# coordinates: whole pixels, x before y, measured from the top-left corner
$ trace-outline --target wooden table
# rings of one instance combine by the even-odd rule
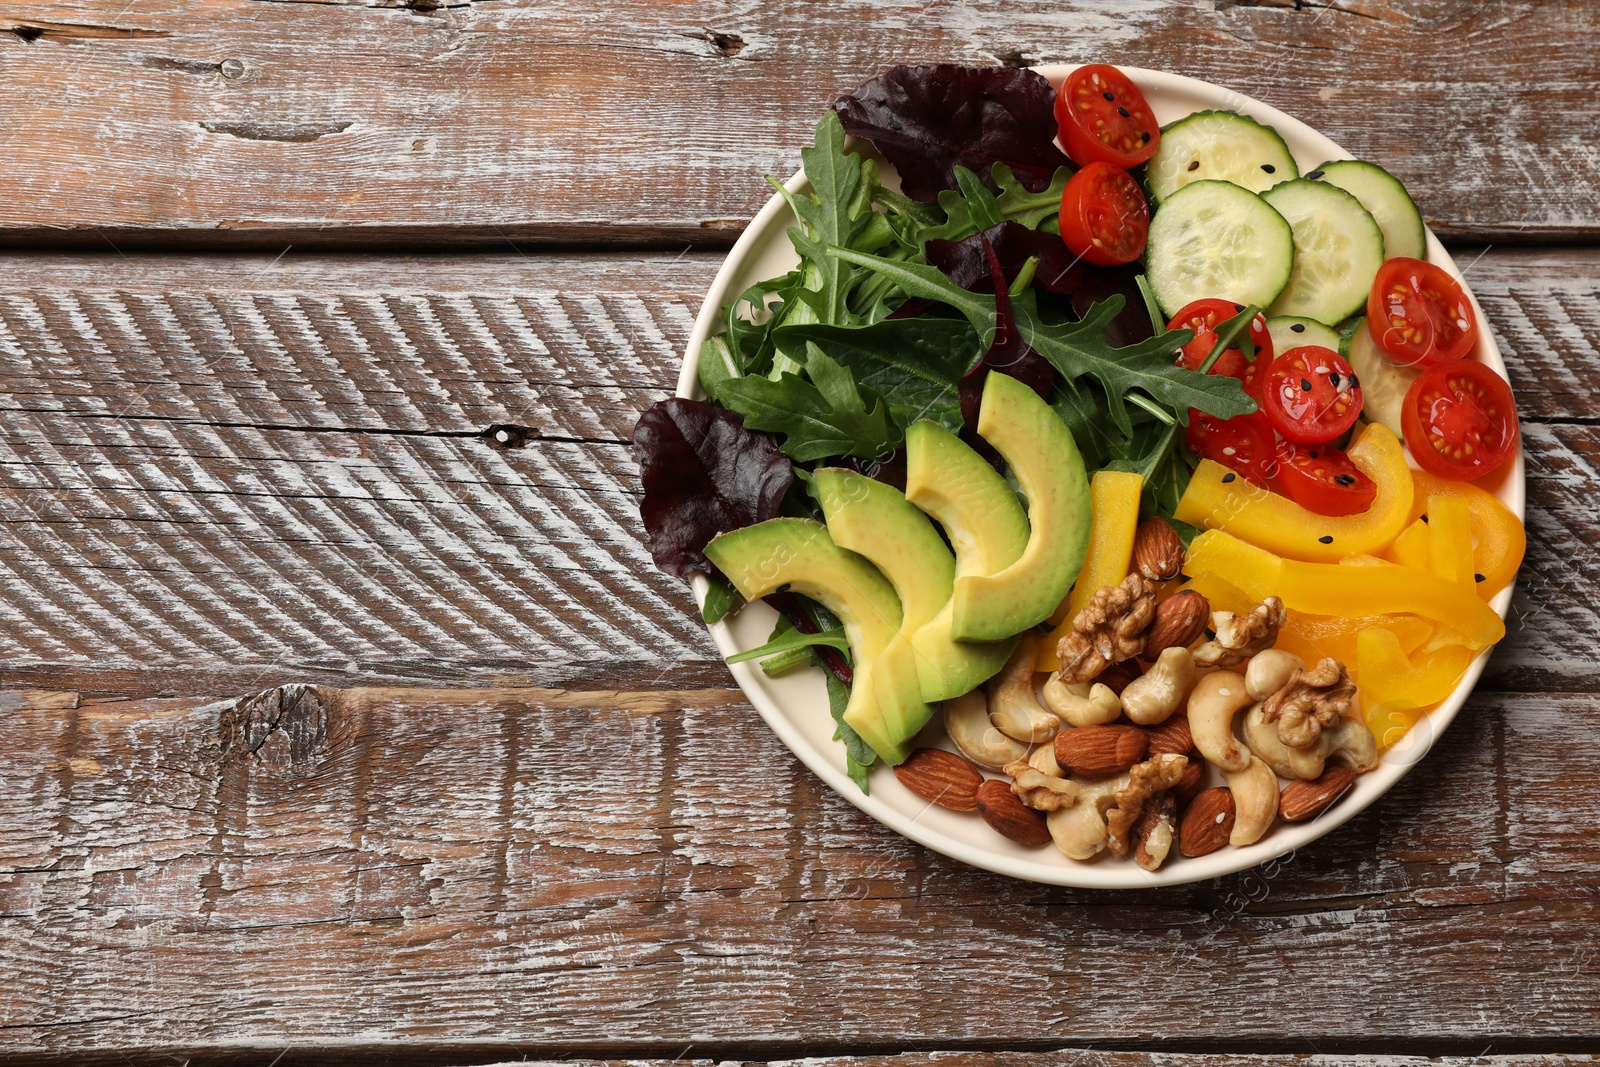
[[[0,208],[0,779],[0,1049],[11,1063],[415,1063],[825,1057],[833,1064],[1268,1064],[1400,1054],[1468,1063],[1581,1062],[1600,1042],[1599,550],[1600,302],[1600,7],[1592,2],[1409,0],[750,2],[11,0],[0,13],[0,99],[8,192]],[[1096,59],[1197,74],[1269,101],[1402,176],[1468,273],[1505,352],[1524,415],[1531,547],[1505,642],[1449,735],[1394,792],[1336,833],[1273,866],[1187,888],[1130,894],[1044,888],[968,869],[881,829],[799,767],[734,689],[679,583],[654,570],[642,540],[629,435],[638,411],[671,389],[697,305],[725,251],[831,99],[896,61],[1022,62]]]

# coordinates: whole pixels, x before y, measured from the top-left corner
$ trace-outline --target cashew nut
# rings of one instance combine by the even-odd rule
[[[1103,814],[1115,801],[1115,794],[1128,785],[1130,777],[1125,774],[1117,777],[1079,783],[1078,802],[1048,813],[1047,827],[1059,850],[1073,860],[1090,860],[1105,849],[1108,842],[1108,828]]]
[[[1035,694],[1033,678],[1038,642],[1034,635],[1028,634],[1018,641],[1016,648],[1000,673],[988,683],[990,722],[1003,733],[1018,741],[1036,743],[1051,739],[1061,729],[1061,719],[1041,707]]]
[[[1054,755],[1054,746],[1048,744],[1038,746],[1027,758],[1026,763],[1034,769],[1044,774],[1059,778],[1065,778],[1069,776],[1068,772],[1061,768]]]
[[[1077,781],[1042,772],[1034,768],[1025,760],[1006,767],[1006,773],[1012,776],[1011,792],[1026,806],[1041,811],[1050,812],[1074,804],[1079,796],[1080,786]]]
[[[1269,766],[1259,758],[1251,757],[1245,769],[1224,774],[1226,783],[1232,794],[1236,809],[1235,821],[1230,837],[1230,845],[1245,846],[1257,842],[1272,825],[1278,811],[1279,789],[1277,776]]]
[[[1163,650],[1150,670],[1128,684],[1121,697],[1122,709],[1133,723],[1143,725],[1156,725],[1170,717],[1183,702],[1195,680],[1195,667],[1192,655],[1185,647],[1170,647]]]
[[[1376,742],[1370,729],[1361,720],[1347,717],[1334,726],[1322,730],[1316,742],[1308,748],[1292,748],[1282,743],[1275,725],[1265,721],[1261,703],[1252,706],[1244,721],[1245,740],[1252,752],[1282,777],[1309,780],[1321,777],[1328,759],[1360,771],[1370,770],[1377,762]]]
[[[989,718],[987,698],[981,689],[944,702],[945,731],[961,754],[979,766],[992,771],[999,771],[1008,764],[1027,756],[1027,746],[1006,736],[992,725]]]
[[[1260,652],[1250,659],[1245,672],[1245,686],[1253,700],[1264,700],[1287,684],[1294,671],[1305,667],[1304,661],[1297,655],[1284,649],[1270,648]]]
[[[1046,705],[1061,719],[1073,727],[1111,723],[1119,717],[1123,709],[1122,699],[1108,686],[1099,682],[1068,683],[1061,680],[1060,671],[1052,673],[1043,688],[1043,697]]]
[[[1237,712],[1252,702],[1246,689],[1244,677],[1232,671],[1220,670],[1200,678],[1188,700],[1188,717],[1194,744],[1205,758],[1225,773],[1236,773],[1248,769],[1251,752],[1233,736],[1232,723]]]

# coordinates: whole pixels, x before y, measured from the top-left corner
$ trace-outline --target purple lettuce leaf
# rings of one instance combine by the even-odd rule
[[[963,420],[968,431],[975,435],[984,385],[990,370],[999,371],[1015,378],[1034,389],[1044,400],[1049,401],[1055,374],[1054,367],[1029,347],[1014,319],[1004,271],[996,251],[984,238],[981,247],[985,256],[995,295],[997,325],[991,345],[979,361],[962,376],[958,388]]]
[[[775,517],[794,479],[791,462],[767,436],[745,428],[740,414],[710,403],[675,397],[658,402],[640,416],[633,437],[643,488],[641,514],[655,562],[664,572],[686,579],[696,573],[717,574],[702,550],[713,536]]]
[[[949,64],[922,66],[897,66],[836,101],[834,107],[846,131],[870,141],[898,171],[904,193],[917,201],[933,202],[941,190],[958,188],[953,169],[959,165],[972,171],[993,191],[999,191],[991,175],[993,163],[1005,163],[1025,188],[1037,193],[1048,187],[1057,169],[1071,163],[1055,146],[1054,90],[1043,76],[1031,70],[1005,67],[970,68]]]

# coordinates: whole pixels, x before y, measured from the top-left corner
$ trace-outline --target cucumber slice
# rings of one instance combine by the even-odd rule
[[[1401,416],[1404,400],[1412,384],[1421,372],[1420,368],[1400,367],[1388,361],[1378,352],[1363,318],[1351,335],[1345,355],[1360,385],[1363,396],[1362,416],[1368,421],[1381,423],[1403,439]]]
[[[1387,257],[1426,258],[1426,232],[1420,212],[1400,181],[1379,166],[1364,161],[1343,160],[1326,162],[1309,174],[1351,193],[1374,217],[1382,232]]]
[[[1191,183],[1178,190],[1159,207],[1150,226],[1147,243],[1147,274],[1152,288],[1165,313],[1170,316],[1195,299],[1218,297],[1240,304],[1252,303],[1265,307],[1277,298],[1289,281],[1296,258],[1291,225],[1261,197],[1229,181],[1209,180]]]
[[[1375,220],[1356,197],[1335,186],[1316,181],[1301,179],[1279,184],[1261,196],[1291,224],[1295,249],[1294,271],[1287,286],[1268,311],[1270,315],[1304,316],[1331,326],[1364,307],[1374,278],[1385,257],[1383,235]]]
[[[1280,354],[1298,347],[1313,345],[1325,347],[1337,352],[1341,351],[1341,339],[1338,333],[1324,324],[1312,319],[1294,316],[1276,316],[1267,319],[1266,324],[1273,343],[1274,354]]]
[[[1299,171],[1285,143],[1275,130],[1238,113],[1226,111],[1201,111],[1162,128],[1158,151],[1147,163],[1147,180],[1153,196],[1159,203],[1187,185],[1204,180],[1224,180],[1255,192],[1261,192],[1278,183],[1299,177]]]

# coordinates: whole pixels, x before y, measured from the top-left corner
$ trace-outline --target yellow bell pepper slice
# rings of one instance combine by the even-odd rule
[[[1279,596],[1287,608],[1307,614],[1356,617],[1377,614],[1413,614],[1446,626],[1471,648],[1482,648],[1504,637],[1504,621],[1480,599],[1460,586],[1421,571],[1376,560],[1372,565],[1344,566],[1289,560],[1249,544],[1223,531],[1211,530],[1196,537],[1190,547],[1184,569],[1193,577],[1212,574],[1231,584],[1257,603],[1269,594]]]
[[[1387,751],[1405,738],[1415,723],[1425,716],[1427,710],[1402,700],[1382,703],[1366,703],[1362,704],[1367,725],[1375,737],[1379,752]]]
[[[1372,615],[1356,617],[1335,617],[1290,611],[1276,643],[1278,647],[1294,653],[1310,664],[1324,657],[1332,657],[1349,666],[1354,674],[1357,669],[1358,637],[1367,631],[1380,631],[1391,636],[1406,655],[1419,648],[1433,637],[1437,628],[1431,623],[1415,615],[1403,614]]]
[[[1057,627],[1040,647],[1038,670],[1054,670],[1058,666],[1056,648],[1060,638],[1070,631],[1072,618],[1087,605],[1095,592],[1103,586],[1119,584],[1128,574],[1139,514],[1143,477],[1138,473],[1102,470],[1094,474],[1090,483],[1092,521],[1086,558],[1072,589],[1049,619]]]
[[[1428,522],[1418,518],[1410,524],[1382,555],[1384,559],[1397,564],[1419,570],[1431,571],[1431,534]]]
[[[1441,478],[1422,471],[1412,471],[1414,490],[1410,519],[1416,522],[1424,514],[1432,497],[1459,497],[1465,500],[1469,511],[1472,536],[1475,573],[1484,575],[1484,581],[1476,583],[1477,596],[1489,600],[1513,581],[1525,554],[1526,546],[1526,531],[1521,521],[1493,495],[1471,483]]]
[[[1475,565],[1468,505],[1465,499],[1460,497],[1434,496],[1428,502],[1430,541],[1430,570],[1436,575],[1472,591],[1476,595]]]
[[[1399,535],[1411,518],[1415,488],[1398,439],[1384,425],[1370,424],[1347,452],[1352,463],[1376,483],[1377,495],[1366,512],[1340,517],[1321,516],[1278,494],[1261,489],[1213,461],[1202,459],[1175,511],[1175,518],[1202,528],[1223,530],[1279,555],[1302,561],[1332,563],[1352,553],[1379,553]]]
[[[1476,655],[1474,651],[1460,645],[1447,645],[1435,651],[1408,656],[1392,632],[1385,630],[1367,630],[1357,636],[1356,672],[1363,705],[1375,705],[1391,702],[1404,702],[1423,707],[1435,704],[1449,696]]]

